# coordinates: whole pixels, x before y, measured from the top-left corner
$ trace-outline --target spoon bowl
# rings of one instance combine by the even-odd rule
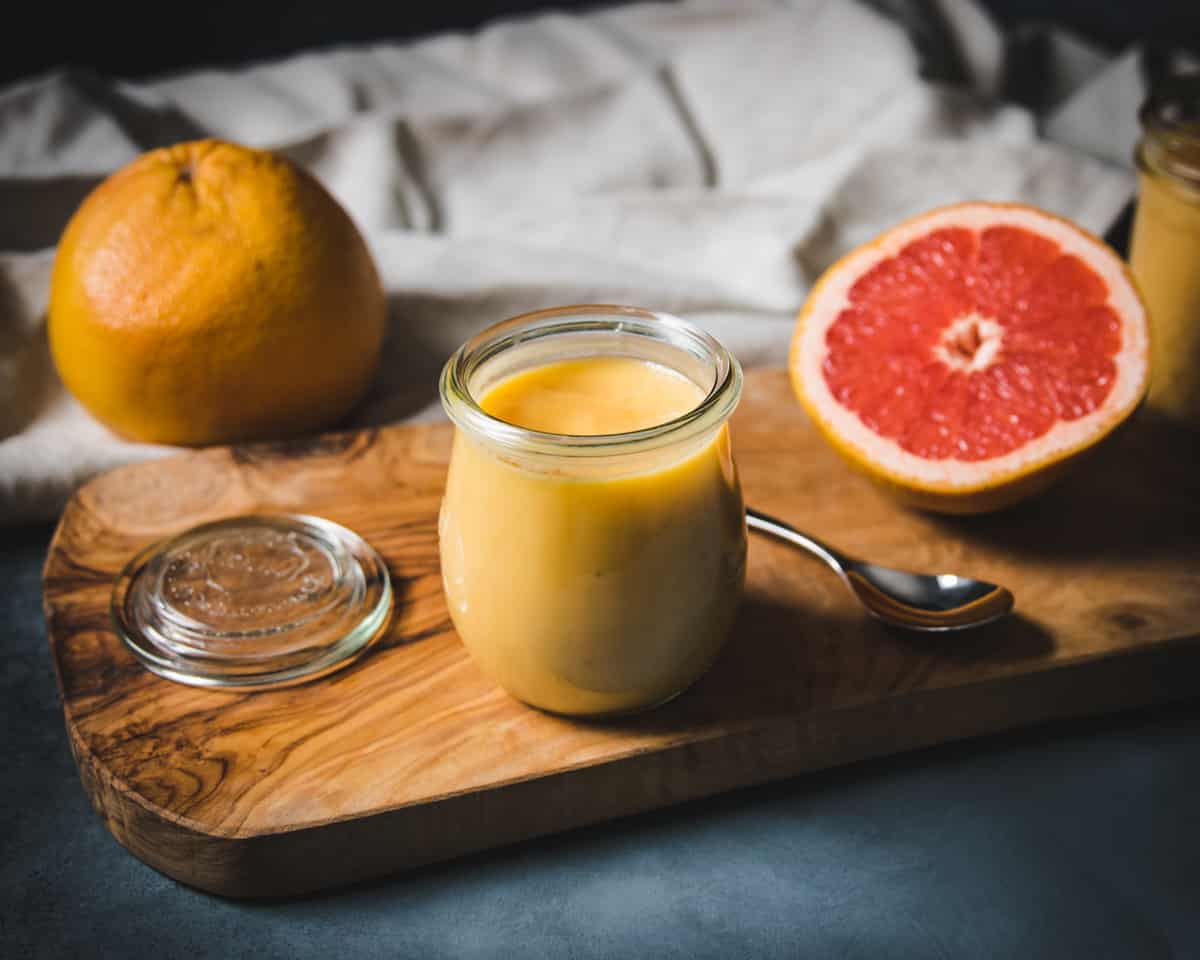
[[[817,556],[841,577],[870,614],[884,622],[907,629],[929,632],[943,632],[971,628],[995,621],[1013,610],[1014,598],[1010,591],[1000,585],[954,574],[923,574],[900,570],[862,561],[847,555],[773,517],[747,507],[748,528],[776,537]]]

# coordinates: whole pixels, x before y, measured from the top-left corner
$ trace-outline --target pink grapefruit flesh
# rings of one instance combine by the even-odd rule
[[[1147,329],[1145,309],[1122,261],[1102,242],[1064,220],[1029,206],[972,203],[939,209],[895,227],[842,259],[823,275],[802,310],[793,341],[790,363],[794,389],[825,434],[850,461],[912,503],[951,512],[972,512],[1006,505],[1045,485],[1065,462],[1109,433],[1135,409],[1147,386]]]

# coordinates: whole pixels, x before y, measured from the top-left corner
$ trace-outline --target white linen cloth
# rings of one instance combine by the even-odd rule
[[[55,72],[0,91],[0,340],[0,524],[50,517],[83,479],[117,465],[173,451],[120,440],[89,417],[63,389],[49,360],[43,322],[54,242],[79,201],[102,177],[148,148],[204,135],[282,150],[319,176],[355,218],[372,249],[389,295],[390,325],[380,376],[350,425],[439,416],[435,374],[456,345],[483,326],[520,312],[568,302],[626,302],[681,314],[714,332],[749,366],[783,364],[796,312],[813,280],[842,253],[895,221],[935,205],[971,198],[1036,203],[1103,233],[1131,196],[1135,108],[1142,94],[1135,53],[1111,60],[1071,37],[1058,37],[1047,82],[1052,102],[1044,117],[999,100],[1008,41],[970,0],[860,4],[844,0],[693,0],[675,4],[639,4],[580,15],[551,13],[415,42],[330,50],[237,70],[192,72],[145,83],[116,82],[78,71]]]

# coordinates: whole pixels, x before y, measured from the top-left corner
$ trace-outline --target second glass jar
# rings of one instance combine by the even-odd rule
[[[1139,196],[1131,239],[1130,264],[1145,298],[1151,322],[1151,380],[1147,403],[1151,409],[1175,422],[1200,430],[1200,74],[1190,74],[1163,81],[1143,106],[1140,115],[1143,134],[1136,153],[1139,176]]]

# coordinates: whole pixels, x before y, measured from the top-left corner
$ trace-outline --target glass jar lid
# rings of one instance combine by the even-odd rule
[[[178,682],[203,687],[268,689],[310,680],[348,665],[384,631],[392,607],[392,591],[387,569],[377,552],[358,535],[335,523],[316,516],[282,514],[245,516],[204,524],[144,549],[129,562],[114,583],[111,600],[112,615],[120,636],[136,657],[152,672]]]

